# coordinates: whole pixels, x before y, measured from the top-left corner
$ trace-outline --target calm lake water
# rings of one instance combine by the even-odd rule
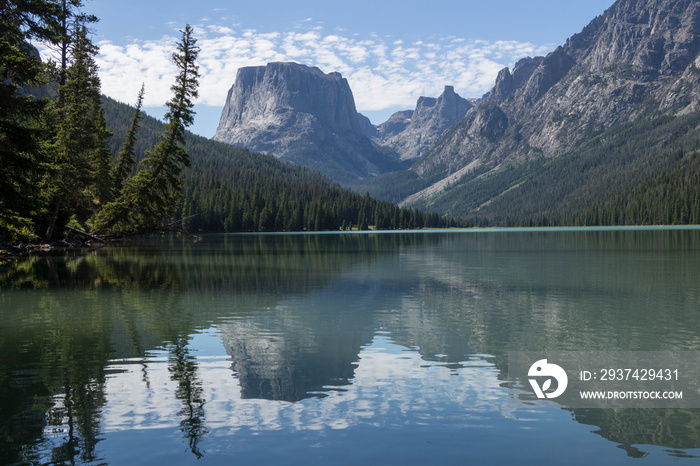
[[[0,267],[0,464],[453,464],[664,464],[693,463],[700,457],[700,409],[576,409],[535,405],[519,410],[509,404],[508,351],[700,350],[700,229],[557,229],[341,234],[214,235],[195,243],[175,238],[113,246],[85,254],[29,258]]]

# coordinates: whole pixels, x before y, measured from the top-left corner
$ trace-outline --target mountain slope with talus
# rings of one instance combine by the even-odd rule
[[[696,115],[700,107],[700,4],[695,0],[619,0],[582,30],[545,57],[523,58],[513,68],[501,70],[492,90],[456,125],[447,130],[411,168],[412,185],[419,189],[404,199],[404,203],[467,217],[478,217],[503,221],[505,205],[521,223],[528,218],[561,216],[575,204],[585,211],[594,205],[604,205],[607,195],[621,196],[662,168],[673,171],[673,159],[658,156],[676,142],[694,140]],[[568,170],[568,165],[585,166],[581,161],[591,154],[604,154],[596,159],[598,178],[591,179]],[[631,148],[621,142],[606,152],[600,150],[621,134],[645,141],[645,147]],[[560,174],[547,172],[557,166]],[[693,144],[685,148],[691,156]]]

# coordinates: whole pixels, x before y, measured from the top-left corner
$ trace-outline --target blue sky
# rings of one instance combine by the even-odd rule
[[[94,28],[93,41],[101,48],[98,60],[104,93],[123,102],[134,103],[142,82],[146,85],[146,111],[160,118],[175,72],[169,59],[184,24],[192,24],[201,50],[199,61],[201,77],[194,132],[209,137],[213,136],[228,91],[240,66],[262,65],[271,61],[294,61],[321,68],[325,72],[339,71],[350,83],[358,110],[371,118],[376,125],[396,110],[413,108],[420,95],[438,96],[446,85],[452,85],[462,97],[479,97],[490,89],[499,70],[525,56],[543,55],[551,51],[612,5],[613,0],[399,0],[357,0],[343,2],[313,0],[259,1],[103,0],[86,0],[84,10],[101,18]]]

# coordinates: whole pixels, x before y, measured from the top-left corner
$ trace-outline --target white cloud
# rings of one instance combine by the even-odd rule
[[[227,26],[207,25],[197,28],[201,52],[198,61],[201,75],[199,104],[221,107],[240,67],[266,64],[273,61],[293,61],[318,67],[326,73],[337,71],[349,80],[359,111],[378,111],[396,107],[412,108],[420,95],[438,96],[446,85],[452,85],[463,97],[478,97],[490,89],[499,70],[506,66],[511,66],[521,57],[545,54],[554,47],[511,41],[489,41],[450,37],[412,42],[409,47],[401,40],[370,35],[364,38],[337,30],[331,35],[315,28],[284,32],[264,33],[253,30],[237,31]],[[108,41],[100,43],[100,54],[98,59],[104,94],[129,103],[136,98],[141,82],[146,82],[146,106],[161,106],[170,96],[170,86],[177,70],[169,61],[177,40],[172,36],[155,41],[138,41],[125,45],[117,45]]]
[[[175,65],[171,61],[171,57],[176,41],[172,38],[163,38],[160,42],[134,43],[122,47],[107,43],[100,43],[100,54],[97,61],[100,68],[100,75],[103,93],[122,101],[127,102],[135,101],[142,83],[146,84],[147,90],[144,105],[149,106],[161,106],[170,98],[170,87],[177,72]]]

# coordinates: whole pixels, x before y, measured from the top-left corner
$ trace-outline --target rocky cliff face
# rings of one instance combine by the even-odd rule
[[[419,174],[440,172],[455,184],[454,174],[468,166],[493,168],[541,157],[556,157],[576,147],[594,135],[617,124],[668,111],[677,115],[700,108],[700,94],[698,90],[700,59],[700,3],[695,0],[619,0],[604,13],[546,57],[529,58],[519,61],[512,71],[506,68],[499,73],[494,87],[460,123],[443,134],[414,169]]]
[[[294,63],[271,63],[265,66],[241,68],[229,93],[214,139],[265,153],[316,169],[339,181],[343,181],[375,175],[394,167],[396,161],[378,152],[363,132],[350,88],[346,80],[337,72],[326,74],[318,69]]]
[[[396,150],[402,160],[407,160],[416,158],[426,151],[434,141],[438,137],[449,127],[459,122],[474,104],[456,94],[452,86],[445,86],[444,93],[437,98],[421,97],[418,101],[415,110],[398,112],[393,115],[385,122],[379,125],[373,139],[377,144],[391,147]]]

